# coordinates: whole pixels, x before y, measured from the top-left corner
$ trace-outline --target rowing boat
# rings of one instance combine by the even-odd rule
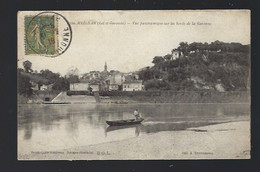
[[[111,126],[117,126],[130,125],[139,124],[145,119],[141,118],[139,119],[135,119],[121,120],[110,121],[106,121],[107,124]]]
[[[54,102],[45,101],[41,103],[45,104],[72,104],[69,102],[55,102]]]

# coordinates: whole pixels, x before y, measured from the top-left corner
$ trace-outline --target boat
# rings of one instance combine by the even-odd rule
[[[123,101],[117,102],[116,100],[115,104],[128,104],[128,102]]]
[[[145,127],[141,124],[135,124],[131,125],[127,125],[115,126],[109,126],[106,128],[106,132],[110,132],[123,129],[136,128],[140,128]]]
[[[72,104],[69,102],[53,102],[52,102],[45,101],[41,103],[45,104]]]
[[[110,121],[106,121],[107,124],[111,126],[117,126],[130,125],[139,124],[145,119],[141,118],[137,120],[135,119],[121,120]]]

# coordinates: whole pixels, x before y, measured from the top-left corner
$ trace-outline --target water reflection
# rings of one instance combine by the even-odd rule
[[[134,130],[136,136],[139,136],[141,132],[145,134],[145,133],[149,134],[150,133],[155,133],[163,131],[176,131],[185,130],[188,128],[198,127],[216,124],[222,123],[225,121],[219,122],[208,122],[204,121],[206,122],[201,122],[193,123],[195,122],[191,122],[173,123],[175,122],[170,123],[164,122],[166,123],[157,123],[151,124],[153,123],[148,123],[148,124],[144,122],[144,124],[131,125],[121,126],[109,126],[106,128],[105,129],[105,135],[107,138],[109,132],[125,129],[128,129],[135,128],[135,132]]]
[[[107,133],[110,132],[118,130],[125,129],[134,128],[135,130],[135,136],[139,136],[142,128],[145,126],[141,124],[136,124],[134,125],[118,126],[109,126],[106,128],[105,129],[105,135],[107,138]]]
[[[55,147],[62,148],[77,146],[82,146],[124,139],[164,131],[175,131],[184,130],[191,127],[196,127],[214,124],[231,121],[248,120],[250,117],[250,108],[249,104],[128,104],[124,105],[108,104],[78,104],[56,105],[33,104],[31,105],[18,105],[18,142],[21,146],[34,145],[35,149],[54,149]],[[120,120],[133,118],[133,110],[138,108],[145,120],[142,124],[130,126],[108,127],[105,120]],[[48,146],[41,146],[35,143],[42,143],[48,141]]]

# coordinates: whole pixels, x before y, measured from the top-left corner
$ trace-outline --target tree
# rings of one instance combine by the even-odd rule
[[[68,80],[62,77],[58,79],[53,85],[52,89],[55,90],[64,91],[69,90],[69,84]]]
[[[153,80],[149,80],[144,83],[145,89],[147,90],[151,89],[152,90],[156,90],[158,89],[163,90],[167,90],[169,89],[169,85],[166,81],[162,80],[161,82],[161,80],[151,79]]]
[[[188,43],[186,42],[182,42],[179,44],[179,48],[178,46],[177,50],[181,51],[184,55],[188,55],[187,54],[188,49],[187,51],[188,48]],[[176,50],[176,49],[173,49],[172,52]]]
[[[41,70],[40,72],[42,77],[49,80],[50,83],[54,83],[55,82],[59,79],[60,75],[58,73],[54,73],[51,71],[47,69],[45,70]]]
[[[32,68],[32,63],[31,62],[27,60],[28,61],[24,61],[23,64],[24,68],[27,73],[32,71],[31,66]]]
[[[115,70],[110,70],[110,73],[115,73]]]
[[[74,75],[79,75],[79,69],[75,67],[74,68],[73,66],[69,68],[67,74],[66,73],[67,76]]]
[[[68,76],[67,79],[70,83],[75,83],[79,82],[79,72],[78,68],[74,67],[70,67],[68,70],[67,74],[65,75]]]
[[[28,97],[31,95],[32,95],[32,88],[31,88],[32,86],[30,82],[30,78],[27,76],[22,75],[19,70],[18,72],[18,76],[17,74],[18,82],[18,92],[20,95],[24,95]]]
[[[168,54],[164,56],[164,59],[168,61],[172,58],[172,55],[170,54]]]
[[[154,63],[156,65],[164,61],[164,58],[161,56],[155,56],[153,59],[152,63]]]
[[[75,75],[69,75],[67,79],[69,82],[70,83],[78,83],[79,81],[79,76]]]
[[[146,68],[142,70],[138,73],[140,79],[146,81],[153,78],[153,73],[148,66],[147,68]]]

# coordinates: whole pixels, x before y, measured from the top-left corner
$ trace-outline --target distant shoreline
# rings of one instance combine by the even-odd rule
[[[165,103],[173,104],[174,103],[179,104],[196,103],[194,104],[215,103],[236,103],[236,104],[240,103],[245,104],[250,103],[250,91],[223,92],[210,91],[190,92],[185,92],[163,91],[159,92],[157,91],[153,92],[151,91],[143,92],[107,92],[107,95],[102,95],[102,92],[100,97],[101,101],[100,103],[118,104],[146,103],[152,103],[156,104]],[[60,92],[53,92],[47,93],[41,92],[37,92],[30,97],[27,97],[18,95],[18,104],[22,104],[29,103],[35,104],[44,102],[45,98],[48,97],[50,101],[54,99]],[[63,101],[68,102],[72,104],[89,103],[96,103],[94,96],[84,95],[74,95],[68,96],[65,91],[62,96],[58,99],[63,102]]]

